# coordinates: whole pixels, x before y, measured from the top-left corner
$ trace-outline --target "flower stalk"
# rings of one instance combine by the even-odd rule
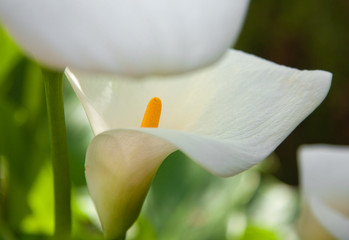
[[[63,92],[62,85],[63,81],[62,74],[48,70],[44,70],[44,80],[46,96],[47,107],[49,126],[51,150],[52,163],[54,179],[54,190],[55,212],[55,234],[54,232],[55,239],[69,239],[71,232],[71,224],[70,181],[67,140],[64,114],[63,97]]]

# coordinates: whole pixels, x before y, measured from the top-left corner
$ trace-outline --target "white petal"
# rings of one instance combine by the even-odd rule
[[[57,1],[37,0],[0,0],[0,18],[19,44],[39,61],[47,66],[62,69],[67,66],[87,70],[111,72],[128,75],[167,74],[186,71],[207,65],[218,59],[237,37],[248,5],[248,0],[126,0],[106,0],[102,1],[90,0],[61,0]]]
[[[134,132],[119,132],[116,134],[112,132],[105,132],[95,137],[89,146],[86,157],[85,168],[86,166],[86,177],[89,190],[96,207],[103,229],[104,233],[108,239],[114,239],[122,236],[138,217],[142,204],[147,193],[153,178],[159,166],[162,162],[175,148],[162,140],[145,134]]]
[[[206,69],[185,75],[162,78],[150,78],[140,81],[112,76],[92,75],[66,70],[66,74],[83,104],[95,134],[111,129],[130,128],[136,128],[140,126],[144,111],[149,100],[157,95],[163,103],[163,110],[159,127],[163,129],[143,130],[171,142],[206,168],[218,175],[225,176],[233,175],[262,160],[273,151],[292,130],[321,103],[329,90],[332,74],[322,71],[302,71],[278,65],[251,55],[232,50],[220,62]]]
[[[324,145],[318,144],[320,145],[305,145],[301,147],[298,153],[301,172],[301,176],[302,186],[306,194],[316,195],[329,201],[345,201],[345,200],[349,201],[349,190],[348,186],[349,180],[349,147],[345,146],[338,146]],[[349,205],[348,208],[348,217],[349,215]],[[336,203],[340,205],[340,202]]]
[[[313,213],[321,224],[331,233],[339,239],[346,239],[349,234],[349,190],[348,186],[349,180],[349,176],[348,172],[349,166],[349,147],[342,146],[320,145],[306,145],[301,147],[298,153],[300,168],[302,188],[304,196],[311,206]]]

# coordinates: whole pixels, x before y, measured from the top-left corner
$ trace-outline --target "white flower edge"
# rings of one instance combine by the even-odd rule
[[[134,131],[147,133],[163,139],[172,144],[210,171],[219,176],[232,176],[261,161],[273,151],[293,129],[319,105],[325,97],[330,87],[332,74],[321,70],[309,71],[302,71],[278,65],[260,58],[238,51],[230,50],[221,61],[210,67],[193,73],[178,76],[159,78],[150,78],[140,82],[136,80],[116,76],[92,75],[67,69],[66,74],[83,105],[95,134],[110,130],[119,131],[125,131],[130,128]],[[163,112],[158,129],[138,129],[147,101],[157,95],[163,102]]]
[[[249,0],[178,0],[174,1],[152,0],[141,1],[135,0],[107,0],[103,1],[87,0],[66,0],[54,1],[34,0],[30,1],[22,0],[0,0],[0,19],[17,42],[31,55],[43,65],[57,69],[63,69],[68,66],[89,71],[110,72],[126,75],[141,76],[155,74],[168,74],[188,71],[210,64],[218,59],[231,46],[238,36],[248,5]]]
[[[345,146],[338,146],[322,144],[305,145],[300,148],[298,152],[298,156],[300,167],[300,176],[302,191],[305,199],[308,203],[313,214],[326,230],[338,239],[346,239],[349,235],[349,211],[348,207],[349,195],[348,182],[349,184],[349,176],[348,172],[349,166],[349,147]]]

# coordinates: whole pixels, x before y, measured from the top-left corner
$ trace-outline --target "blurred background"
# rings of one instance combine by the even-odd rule
[[[332,86],[328,96],[318,109],[311,115],[282,143],[272,155],[261,164],[233,178],[221,179],[210,174],[178,152],[171,154],[160,168],[151,188],[139,219],[129,232],[128,239],[170,240],[185,239],[189,240],[252,239],[299,239],[297,232],[297,221],[301,207],[296,156],[297,149],[300,145],[310,143],[325,143],[349,145],[349,57],[349,1],[345,0],[262,0],[252,0],[245,24],[235,48],[254,54],[277,63],[301,69],[320,69],[332,72],[334,76]],[[47,239],[53,231],[53,191],[45,97],[41,70],[38,65],[23,54],[0,26],[0,239]],[[67,81],[64,85],[66,119],[70,158],[70,168],[73,185],[73,223],[74,239],[103,239],[93,205],[89,197],[84,176],[84,160],[86,148],[93,136],[82,108]]]

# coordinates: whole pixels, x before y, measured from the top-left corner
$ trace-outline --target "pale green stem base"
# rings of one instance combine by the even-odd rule
[[[63,79],[61,74],[47,70],[44,70],[44,78],[46,97],[49,126],[52,157],[52,163],[54,179],[55,220],[55,231],[54,235],[55,239],[69,239],[71,234],[71,223],[70,184],[68,152],[64,113],[63,100],[63,94],[62,83]]]

